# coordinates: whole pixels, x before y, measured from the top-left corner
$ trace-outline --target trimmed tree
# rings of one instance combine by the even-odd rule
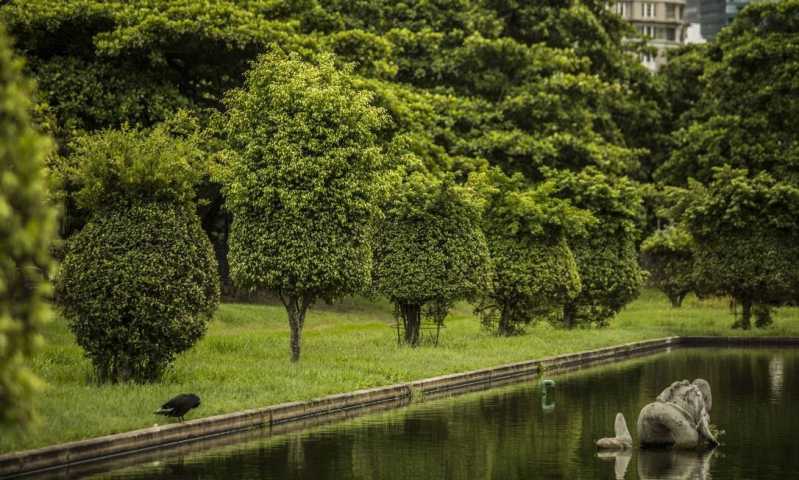
[[[131,380],[141,382],[156,380],[180,352],[189,348],[203,335],[219,301],[219,283],[215,258],[209,241],[202,229],[192,200],[198,175],[199,151],[190,140],[175,140],[160,128],[152,132],[108,131],[82,139],[76,144],[71,177],[82,181],[76,196],[79,206],[92,212],[89,223],[69,240],[57,285],[58,300],[72,331],[92,362],[99,380],[116,382]]]
[[[47,279],[51,263],[49,248],[55,236],[56,212],[48,203],[44,163],[51,146],[49,139],[41,135],[33,128],[30,116],[29,85],[21,76],[22,62],[13,56],[4,30],[0,24],[0,103],[2,110],[0,117],[0,423],[22,423],[30,417],[31,411],[29,398],[37,383],[36,378],[26,365],[40,338],[38,331],[49,315],[49,307],[46,300],[51,290]]]
[[[673,307],[678,308],[687,294],[693,290],[693,273],[694,241],[690,234],[683,228],[679,226],[670,226],[663,229],[657,230],[641,243],[641,257],[642,265],[649,273],[648,280],[652,285],[665,293],[669,299]]]
[[[639,233],[638,225],[643,217],[643,209],[639,188],[626,177],[610,177],[591,167],[578,173],[562,172],[551,176],[557,187],[557,195],[570,200],[574,206],[588,210],[598,221],[583,232],[572,235],[568,241],[575,255],[583,289],[574,300],[566,303],[563,310],[563,324],[569,329],[579,323],[603,326],[625,305],[637,297],[643,282],[643,275],[638,262],[636,243]]]
[[[374,256],[375,260],[374,283],[376,291],[388,297],[395,305],[398,317],[404,324],[404,342],[414,347],[420,342],[420,328],[423,317],[427,316],[440,326],[454,301],[462,299],[473,299],[488,286],[490,265],[486,240],[480,228],[480,210],[465,189],[454,185],[450,179],[438,180],[426,174],[416,172],[409,175],[387,206],[384,219],[379,225],[375,242]]]
[[[494,270],[490,289],[485,291],[477,310],[484,325],[499,335],[513,335],[523,332],[524,327],[536,318],[562,308],[564,304],[574,299],[580,291],[581,283],[574,256],[566,241],[566,232],[589,222],[591,218],[586,212],[570,207],[567,202],[551,197],[553,185],[547,183],[531,189],[521,174],[508,177],[496,168],[484,174],[472,175],[471,180],[480,190],[486,201],[484,224]]]
[[[799,298],[799,266],[796,261],[799,255],[799,188],[789,183],[778,181],[765,172],[749,177],[746,170],[727,167],[716,168],[713,183],[706,189],[694,184],[694,189],[698,191],[694,201],[685,214],[688,228],[696,240],[695,275],[697,292],[704,294],[731,295],[742,308],[742,318],[734,323],[733,328],[750,329],[752,313],[757,315],[761,325],[768,323],[769,307],[796,302]]]
[[[245,89],[233,91],[227,101],[229,107],[224,133],[229,147],[224,154],[227,160],[222,172],[227,208],[234,215],[229,240],[230,273],[235,285],[245,289],[268,289],[277,293],[286,308],[291,332],[291,361],[299,360],[301,336],[307,309],[317,298],[331,299],[367,289],[371,282],[373,228],[385,186],[386,160],[377,143],[376,132],[387,121],[384,111],[372,105],[372,95],[352,86],[348,69],[337,69],[331,56],[320,56],[315,63],[304,62],[298,56],[272,52],[261,57],[247,76]]]

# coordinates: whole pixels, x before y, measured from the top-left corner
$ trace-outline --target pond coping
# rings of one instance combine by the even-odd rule
[[[712,346],[799,346],[799,337],[680,337],[674,336],[520,362],[466,372],[445,375],[388,386],[360,390],[304,401],[286,403],[109,435],[0,455],[0,478],[12,478],[64,469],[202,440],[257,429],[267,429],[271,432],[285,430],[280,426],[295,425],[300,428],[332,419],[347,418],[378,409],[391,408],[406,405],[412,401],[491,388],[535,377],[543,373],[554,374],[603,363],[614,362],[679,346],[693,347]]]

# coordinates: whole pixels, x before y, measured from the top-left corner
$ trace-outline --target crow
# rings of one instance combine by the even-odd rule
[[[164,404],[156,411],[153,413],[178,418],[182,421],[184,420],[184,415],[190,410],[200,405],[200,398],[194,394],[180,394],[171,399]]]

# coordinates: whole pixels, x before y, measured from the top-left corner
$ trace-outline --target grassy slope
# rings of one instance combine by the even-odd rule
[[[150,385],[97,385],[90,382],[90,366],[62,321],[51,323],[46,332],[47,343],[35,362],[35,369],[49,386],[36,399],[39,421],[26,432],[4,432],[0,439],[0,453],[150,426],[165,419],[151,414],[165,400],[182,391],[199,393],[204,404],[188,417],[193,418],[399,382],[650,338],[690,334],[717,335],[741,334],[728,328],[733,319],[722,300],[700,302],[690,297],[682,310],[671,309],[664,296],[649,290],[605,329],[565,331],[542,325],[529,329],[526,335],[513,338],[495,338],[482,330],[466,304],[457,308],[449,318],[439,346],[414,349],[397,346],[390,305],[354,300],[335,306],[321,306],[310,311],[306,323],[301,363],[294,365],[289,362],[287,321],[282,306],[223,304],[203,341],[181,357],[163,382]],[[750,334],[799,335],[799,308],[781,309],[771,329]]]

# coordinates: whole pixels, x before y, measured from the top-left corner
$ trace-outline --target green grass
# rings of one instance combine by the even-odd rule
[[[627,307],[607,328],[565,331],[543,324],[529,329],[523,337],[497,338],[483,331],[468,305],[459,305],[448,319],[438,347],[426,346],[415,349],[397,346],[391,306],[384,302],[372,303],[355,298],[333,306],[320,305],[309,311],[304,332],[302,359],[297,365],[289,361],[288,325],[282,305],[223,304],[204,339],[180,358],[161,383],[146,385],[99,385],[92,382],[90,365],[62,321],[51,322],[45,333],[47,343],[35,360],[34,369],[48,385],[35,399],[39,419],[26,431],[5,431],[0,437],[0,452],[14,451],[151,426],[166,419],[151,414],[163,401],[180,392],[196,392],[204,403],[189,418],[205,416],[423,378],[646,339],[674,335],[741,335],[745,332],[730,330],[732,319],[726,301],[687,299],[682,309],[671,309],[665,297],[654,291],[645,291],[641,298]],[[780,309],[771,328],[746,333],[752,335],[799,335],[799,308]]]

